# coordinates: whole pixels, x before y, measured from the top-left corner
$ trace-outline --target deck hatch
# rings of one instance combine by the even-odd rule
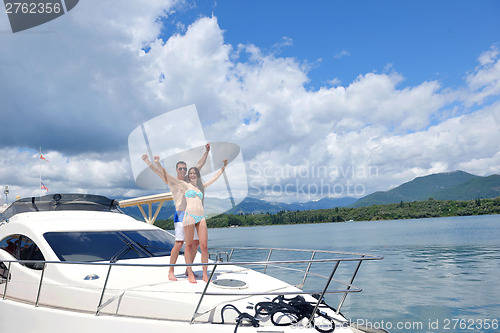
[[[219,279],[212,281],[213,285],[221,288],[238,289],[243,289],[248,287],[247,283],[243,281],[235,279]]]

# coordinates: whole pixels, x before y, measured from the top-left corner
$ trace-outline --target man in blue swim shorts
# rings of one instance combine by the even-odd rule
[[[184,233],[184,228],[183,223],[182,225],[184,219],[185,211],[178,211],[176,210],[174,218],[175,236],[176,243],[177,241],[184,242],[185,238]],[[198,236],[195,230],[194,238],[195,242],[198,241]]]
[[[183,221],[186,207],[186,201],[183,190],[174,184],[168,184],[167,180],[164,179],[162,170],[158,170],[156,166],[150,161],[146,153],[142,157],[145,163],[157,174],[164,180],[171,190],[176,211],[174,218],[175,236],[175,244],[171,251],[170,264],[175,264],[177,260],[180,251],[184,243],[185,238]],[[186,180],[187,168],[187,164],[183,161],[179,161],[176,165],[177,179],[182,180]],[[208,142],[205,146],[206,150],[196,166],[199,170],[203,167],[207,159],[210,149],[210,145]],[[193,252],[192,257],[195,257],[199,245],[198,236],[195,230]],[[172,265],[169,270],[168,280],[177,281],[174,271],[174,267]]]

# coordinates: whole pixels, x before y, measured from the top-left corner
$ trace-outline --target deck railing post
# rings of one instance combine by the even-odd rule
[[[200,307],[203,299],[205,295],[209,285],[211,281],[217,267],[217,264],[214,264],[214,266],[203,291],[196,308],[191,319],[190,324],[194,324],[193,323]]]
[[[271,248],[268,255],[267,261],[269,262],[273,251],[273,249]],[[265,274],[268,266],[266,263],[263,273]]]
[[[43,265],[42,271],[41,273],[39,285],[38,289],[37,296],[35,304],[35,307],[38,307],[42,284],[43,279],[46,266],[46,262],[44,262]]]
[[[7,298],[6,297],[6,293],[9,280],[11,274],[10,273],[11,266],[12,262],[10,262],[9,261],[7,270],[7,274],[4,290],[3,299]]]
[[[109,267],[105,281],[103,287],[99,302],[96,313],[96,316],[98,316],[100,312],[102,303],[106,288],[109,278],[111,269],[113,265],[110,262]]]
[[[340,263],[340,261],[338,260],[335,265],[322,292],[319,298],[318,297],[318,301],[316,304],[313,312],[312,313],[310,318],[309,319],[308,326],[312,325],[312,323],[314,319],[314,317],[324,296],[335,273]]]
[[[308,275],[311,267],[312,266],[312,262],[310,262],[309,261],[308,266],[305,272],[302,283],[299,286],[299,287],[301,290],[304,286]],[[313,251],[313,253],[310,260],[314,260],[314,259],[316,252],[317,251]]]
[[[350,281],[348,287],[347,285],[347,290],[350,290],[352,283],[353,283],[361,264],[363,260],[364,259],[360,259],[356,268]],[[341,313],[340,312],[341,307],[342,307],[345,300],[348,294],[348,292],[346,291],[343,296],[336,311],[337,314]],[[361,258],[363,258],[366,256],[362,254]]]

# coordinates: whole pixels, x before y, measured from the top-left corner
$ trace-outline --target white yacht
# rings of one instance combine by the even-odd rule
[[[186,267],[182,253],[175,266],[177,281],[168,280],[170,252],[174,243],[173,236],[164,230],[121,213],[117,202],[102,196],[75,194],[57,194],[16,200],[0,216],[0,331],[96,333],[112,332],[133,333],[145,331],[149,333],[184,332],[297,332],[298,327],[303,332],[360,332],[339,311],[349,293],[361,291],[352,283],[363,261],[383,259],[377,256],[339,252],[281,249],[238,248],[215,251],[208,265],[211,282],[205,283],[201,278],[193,285],[184,275]],[[340,302],[336,308],[326,305],[325,296],[338,295]],[[338,273],[344,265],[352,272],[337,278]],[[192,269],[200,274],[203,264],[196,260]],[[313,283],[312,290],[306,290],[310,280],[323,280]],[[296,282],[289,282],[295,276],[299,276]],[[170,200],[169,194],[165,194],[163,199]]]

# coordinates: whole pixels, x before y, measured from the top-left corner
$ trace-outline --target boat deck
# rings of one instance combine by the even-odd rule
[[[3,261],[7,269],[3,274],[0,286],[0,295],[3,299],[31,304],[35,307],[43,307],[92,314],[98,316],[112,316],[197,323],[234,323],[238,311],[254,314],[255,305],[261,302],[270,302],[279,296],[287,300],[301,294],[314,308],[314,314],[319,309],[325,311],[324,299],[327,294],[339,295],[340,301],[336,309],[329,308],[329,316],[339,323],[347,322],[339,313],[348,294],[361,291],[353,282],[362,263],[369,260],[379,260],[383,257],[371,255],[341,252],[267,248],[231,248],[212,251],[212,260],[208,264],[194,263],[193,270],[201,276],[202,265],[209,265],[210,284],[200,280],[195,284],[189,283],[183,274],[186,267],[181,256],[175,267],[178,281],[169,281],[166,275],[171,264],[165,264],[165,259],[156,258],[138,263],[123,261],[117,263],[43,262],[43,268],[37,272],[36,285],[29,277],[13,274],[23,261]],[[259,317],[261,325],[271,324],[269,318]],[[228,304],[239,310],[227,309]],[[308,322],[315,320],[312,315]],[[264,260],[254,260],[263,256]],[[278,259],[292,257],[297,259]]]

